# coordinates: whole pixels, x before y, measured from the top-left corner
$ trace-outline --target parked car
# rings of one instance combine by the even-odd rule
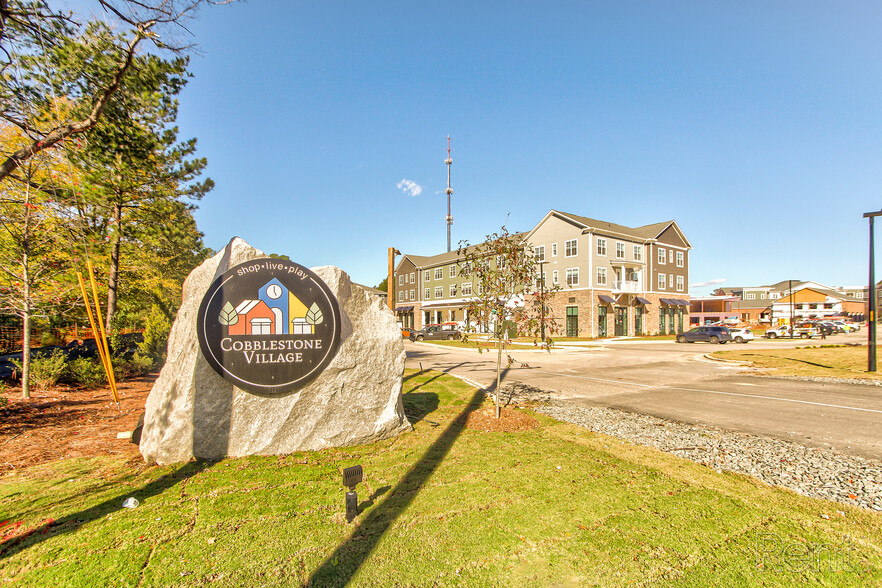
[[[734,342],[739,343],[746,343],[755,339],[755,337],[749,328],[732,327],[728,327],[729,330]]]
[[[408,338],[412,341],[435,340],[456,340],[462,338],[462,332],[453,324],[431,324],[420,330],[412,330]]]
[[[793,337],[797,337],[805,339],[820,335],[815,326],[808,324],[810,325],[798,326],[793,330]],[[791,328],[785,324],[780,326],[766,331],[763,337],[772,339],[779,338],[790,337],[791,333]]]
[[[842,321],[832,321],[842,330],[840,331],[845,333],[852,332],[856,331],[857,329],[853,324],[848,322]]]
[[[831,335],[839,331],[838,330],[837,327],[831,323],[823,321],[815,322],[815,327],[818,331],[819,335],[823,332],[824,335]]]
[[[693,343],[697,341],[718,344],[724,344],[733,340],[733,338],[728,328],[724,326],[698,326],[678,335],[676,341],[679,343]]]

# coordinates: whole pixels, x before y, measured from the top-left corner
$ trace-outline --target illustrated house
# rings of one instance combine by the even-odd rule
[[[313,325],[306,322],[307,308],[299,299],[290,294],[289,300],[290,332],[292,334],[299,334],[303,335],[310,334],[314,334],[315,330]]]
[[[270,335],[293,334],[297,335],[314,334],[316,328],[306,318],[308,312],[307,307],[278,280],[274,278],[258,289],[258,300],[244,300],[235,309],[239,320],[228,328],[228,335]]]
[[[265,335],[274,334],[274,326],[276,323],[276,314],[262,300],[245,300],[236,309],[239,319],[236,324],[229,326],[228,331],[229,335]]]

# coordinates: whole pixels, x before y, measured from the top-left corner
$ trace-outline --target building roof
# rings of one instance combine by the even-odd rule
[[[556,213],[573,220],[587,228],[591,228],[606,231],[612,232],[645,240],[655,239],[671,226],[675,226],[677,231],[691,249],[691,245],[683,234],[674,220],[665,221],[634,228],[609,222],[564,212],[553,210],[549,213]]]
[[[399,262],[398,267],[407,258],[418,268],[422,269],[451,262],[456,261],[461,257],[457,249],[439,254],[432,256],[421,256],[410,254],[404,254]],[[517,241],[521,241],[527,232],[510,233],[509,237]],[[470,252],[477,248],[480,244],[474,244],[467,247],[464,251]]]

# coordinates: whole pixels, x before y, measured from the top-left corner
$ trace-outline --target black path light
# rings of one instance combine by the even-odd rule
[[[361,465],[357,465],[343,469],[343,480],[344,486],[348,486],[349,490],[346,494],[345,502],[346,506],[346,517],[348,522],[352,522],[358,514],[358,500],[355,488],[357,484],[362,482],[363,476],[363,470]]]
[[[882,216],[882,210],[875,212],[868,212],[863,214],[863,217],[869,219],[869,292],[868,315],[868,372],[876,372],[876,294],[874,268],[874,217],[878,216]]]

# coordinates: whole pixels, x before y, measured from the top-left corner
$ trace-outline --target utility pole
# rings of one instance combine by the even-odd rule
[[[397,255],[402,255],[400,251],[393,247],[389,247],[387,255],[387,304],[394,313],[396,304],[395,295],[396,290],[394,277],[395,257]]]
[[[445,191],[447,198],[447,215],[445,218],[447,225],[447,252],[451,252],[451,227],[453,223],[453,218],[451,212],[451,197],[453,193],[453,189],[451,187],[451,171],[452,159],[450,154],[451,150],[450,145],[450,135],[447,138],[448,145],[447,150],[447,156],[445,163],[447,166],[447,187]]]
[[[794,294],[792,288],[792,280],[789,280],[790,307],[790,338],[793,339],[794,321],[795,299]]]
[[[864,213],[864,218],[869,218],[869,283],[868,322],[868,372],[876,372],[876,297],[874,262],[874,218],[877,216],[882,216],[882,209],[881,211]]]

